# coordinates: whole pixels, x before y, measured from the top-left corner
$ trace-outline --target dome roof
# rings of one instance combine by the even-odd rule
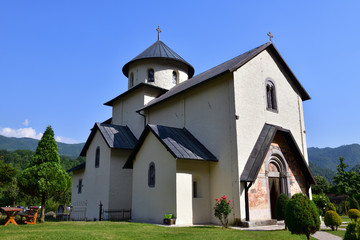
[[[162,41],[158,40],[153,44],[133,59],[129,62],[125,64],[122,70],[125,76],[128,77],[129,69],[129,65],[134,62],[139,60],[146,59],[168,59],[174,61],[180,62],[186,65],[188,69],[188,75],[190,79],[194,74],[194,68],[180,56],[172,50],[165,44]]]

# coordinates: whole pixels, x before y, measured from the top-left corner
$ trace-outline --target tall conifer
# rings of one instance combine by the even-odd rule
[[[19,177],[19,183],[21,190],[30,195],[35,197],[39,197],[41,201],[41,217],[40,222],[44,222],[45,210],[45,204],[47,200],[57,195],[62,194],[71,187],[71,179],[67,173],[62,169],[56,141],[55,142],[54,133],[50,125],[48,126],[39,143],[34,156],[28,167],[23,171]]]

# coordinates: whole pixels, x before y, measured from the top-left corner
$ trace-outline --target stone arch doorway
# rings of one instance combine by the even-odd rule
[[[288,183],[288,167],[284,157],[279,150],[272,150],[267,160],[266,170],[268,181],[268,191],[269,207],[270,215],[271,219],[276,219],[275,210],[276,202],[279,195],[283,193],[289,196]]]

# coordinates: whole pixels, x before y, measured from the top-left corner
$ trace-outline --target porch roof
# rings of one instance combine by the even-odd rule
[[[218,161],[218,159],[198,140],[185,128],[177,128],[158,125],[152,125],[148,124],[144,130],[137,144],[128,159],[123,168],[133,168],[133,162],[145,139],[149,132],[152,132],[155,136],[164,146],[172,155],[174,158],[179,159],[197,160],[206,161]]]
[[[307,163],[296,142],[290,130],[285,129],[281,127],[269,124],[265,124],[249,157],[240,178],[240,182],[253,182],[255,181],[271,144],[276,134],[279,132],[283,133],[296,159],[299,164],[302,171],[310,184],[315,184],[315,180]]]

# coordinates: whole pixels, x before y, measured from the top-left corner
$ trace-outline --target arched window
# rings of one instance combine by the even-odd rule
[[[154,82],[154,70],[153,69],[149,69],[148,72],[148,82]]]
[[[148,175],[148,186],[152,188],[156,187],[155,186],[155,165],[152,161],[149,166]]]
[[[79,179],[77,187],[78,187],[78,194],[81,194],[82,192],[83,183],[82,185],[82,179]]]
[[[130,74],[129,87],[133,87],[134,85],[134,74],[132,73]]]
[[[97,147],[96,150],[95,164],[95,168],[99,168],[100,158],[100,147]]]
[[[176,71],[173,71],[172,74],[172,83],[174,84],[178,84],[178,76]]]
[[[276,90],[274,82],[268,79],[267,81],[266,79],[266,90],[267,106],[267,110],[275,111],[279,110],[277,108],[276,94]]]

